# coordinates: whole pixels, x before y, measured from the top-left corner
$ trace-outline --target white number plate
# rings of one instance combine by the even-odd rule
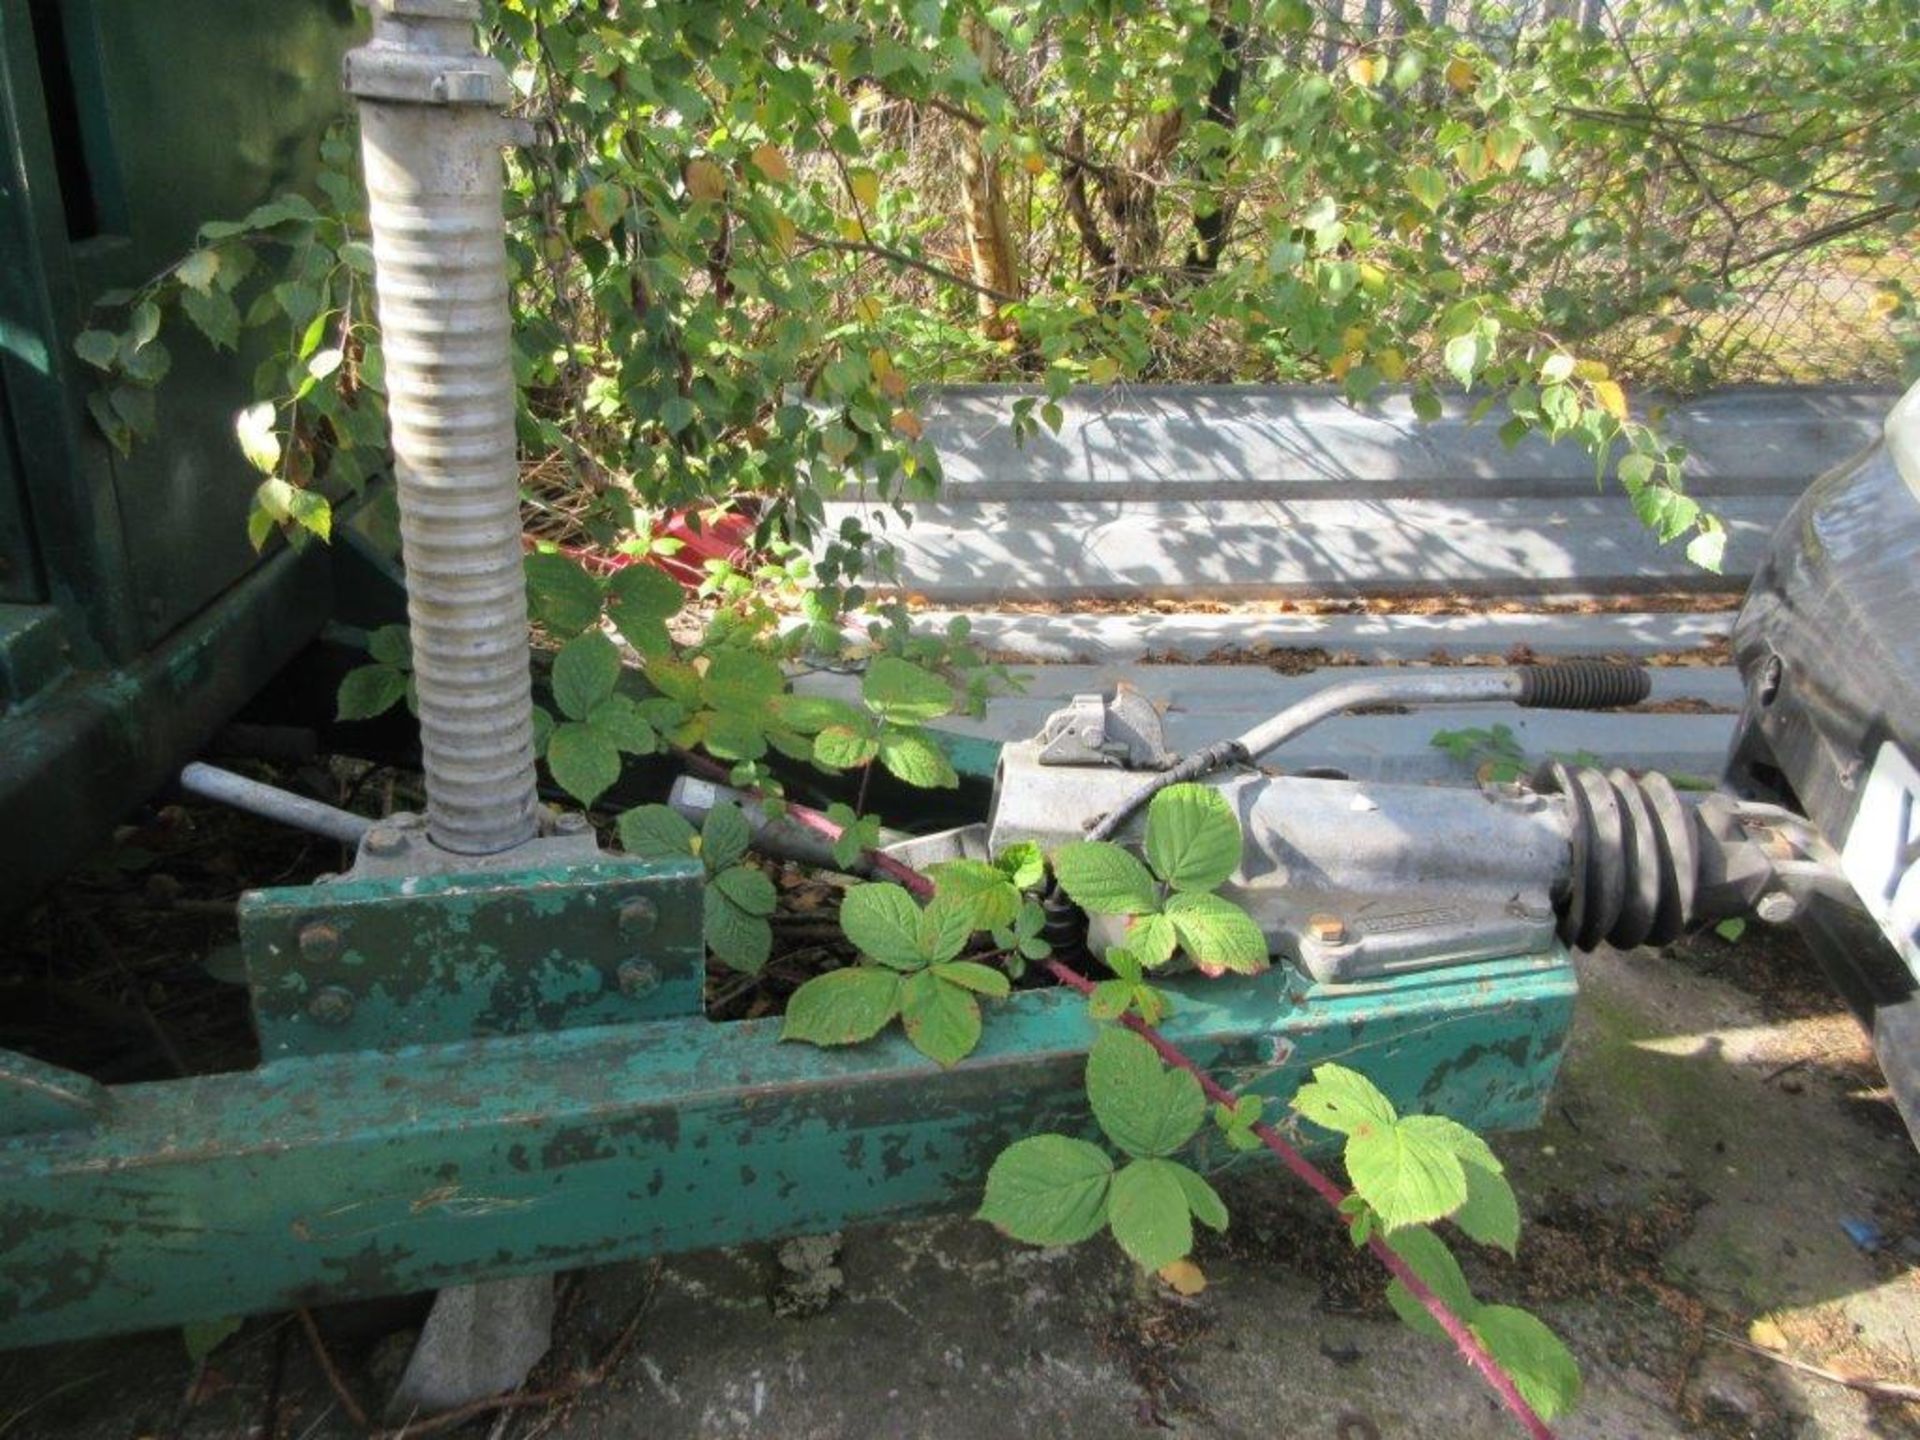
[[[1842,852],[1842,871],[1915,976],[1920,979],[1920,769],[1890,742],[1880,749]]]

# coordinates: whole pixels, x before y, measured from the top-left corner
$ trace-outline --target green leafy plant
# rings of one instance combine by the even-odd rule
[[[961,906],[968,913],[972,929],[989,931],[1011,976],[1019,979],[1027,962],[1045,959],[1052,951],[1042,934],[1046,923],[1043,909],[1026,892],[1041,884],[1046,874],[1045,858],[1037,846],[1024,841],[1007,848],[990,862],[970,859],[940,862],[928,867],[937,897]]]
[[[1050,859],[1062,890],[1089,915],[1126,918],[1126,955],[1148,970],[1164,965],[1178,953],[1185,954],[1203,974],[1256,973],[1268,965],[1267,944],[1257,925],[1237,906],[1212,892],[1231,875],[1241,861],[1242,831],[1229,803],[1217,790],[1198,784],[1175,784],[1159,791],[1148,805],[1144,864],[1121,845],[1093,840],[1061,846]]]
[[[1362,1074],[1335,1064],[1322,1064],[1292,1098],[1292,1110],[1321,1129],[1344,1137],[1343,1156],[1354,1191],[1343,1206],[1355,1245],[1365,1244],[1378,1226],[1389,1245],[1456,1316],[1465,1321],[1535,1409],[1548,1419],[1570,1410],[1581,1392],[1578,1366],[1562,1342],[1538,1318],[1514,1307],[1476,1302],[1453,1253],[1431,1226],[1445,1219],[1472,1239],[1513,1253],[1521,1230],[1518,1207],[1500,1161],[1482,1138],[1446,1116],[1400,1116],[1390,1100]],[[1418,1333],[1444,1338],[1444,1331],[1397,1278],[1386,1294],[1397,1314]]]
[[[959,958],[973,933],[972,914],[967,904],[937,897],[923,907],[900,885],[881,883],[855,886],[846,892],[839,918],[847,937],[865,957],[861,963],[811,978],[794,993],[788,1004],[781,1038],[835,1047],[868,1040],[897,1018],[913,1047],[945,1067],[953,1065],[973,1051],[981,1039],[982,1021],[978,997],[1004,998],[1010,991],[1007,975],[984,964]]]
[[[89,326],[74,339],[75,353],[102,377],[87,403],[95,425],[122,454],[159,429],[159,388],[173,360],[161,333],[168,316],[182,319],[203,344],[253,361],[253,400],[234,416],[238,451],[259,475],[247,525],[256,548],[278,529],[294,537],[331,537],[332,502],[386,466],[384,365],[371,305],[372,256],[355,168],[356,135],[343,124],[322,137],[317,185],[327,203],[323,209],[299,193],[275,197],[238,220],[206,222],[188,254],[137,289],[106,292],[97,299]]]
[[[978,1215],[1014,1238],[1038,1245],[1074,1244],[1108,1228],[1121,1248],[1143,1268],[1157,1271],[1189,1256],[1193,1243],[1193,1220],[1223,1232],[1230,1218],[1223,1202],[1199,1172],[1169,1157],[1188,1144],[1206,1121],[1207,1105],[1199,1083],[1190,1075],[1164,1065],[1147,1042],[1124,1030],[1103,1027],[1089,1054],[1085,1086],[1093,1116],[1108,1139],[1128,1157],[1118,1169],[1107,1152],[1086,1141],[1053,1133],[1027,1137],[1004,1149],[990,1170]]]
[[[707,872],[707,885],[703,898],[703,937],[708,949],[725,964],[747,974],[759,973],[771,954],[772,934],[768,919],[777,906],[777,891],[765,873],[744,860],[751,841],[751,827],[737,804],[714,805],[698,831],[682,816],[665,805],[646,805],[625,811],[617,825],[623,850],[639,858],[659,860],[698,856]]]
[[[1535,763],[1508,725],[1497,723],[1489,727],[1466,727],[1435,732],[1428,742],[1473,770],[1478,781],[1483,784],[1510,783],[1522,779],[1535,768]],[[1571,752],[1549,752],[1549,758],[1571,765],[1598,766],[1601,759],[1586,750]]]
[[[842,705],[831,713],[831,722],[818,731],[811,754],[815,762],[831,771],[862,768],[875,761],[904,782],[922,788],[953,788],[959,780],[944,752],[923,732],[924,723],[952,714],[955,708],[952,687],[938,675],[905,659],[883,653],[870,661],[860,688],[865,711]]]
[[[411,712],[416,707],[408,626],[387,625],[370,632],[366,640],[371,663],[356,668],[343,677],[336,696],[337,717],[344,721],[369,720],[404,702]]]

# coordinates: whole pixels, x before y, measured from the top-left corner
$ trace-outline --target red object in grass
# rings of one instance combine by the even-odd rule
[[[668,514],[656,530],[656,537],[681,541],[681,548],[671,555],[655,554],[649,557],[652,562],[684,584],[698,585],[707,578],[705,561],[722,559],[737,569],[749,569],[754,554],[752,547],[753,521],[745,515],[731,510],[721,514],[679,510]],[[699,529],[694,529],[689,518],[699,513]]]
[[[750,568],[755,552],[752,547],[753,520],[737,511],[722,512],[681,510],[669,513],[654,531],[654,537],[680,541],[680,548],[671,554],[628,554],[566,544],[557,548],[593,574],[607,576],[637,563],[651,563],[687,587],[696,587],[707,579],[706,561],[723,560],[739,569]],[[698,515],[699,528],[695,530],[692,517]]]

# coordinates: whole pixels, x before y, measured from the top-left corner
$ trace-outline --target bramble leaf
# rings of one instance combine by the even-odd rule
[[[840,912],[840,924],[847,937],[861,953],[894,969],[915,970],[925,963],[920,936],[921,910],[907,891],[899,885],[888,883],[854,885],[844,894]]]
[[[931,966],[932,972],[946,981],[977,993],[997,998],[1005,998],[1010,992],[1010,984],[1005,974],[986,965],[970,961],[945,961]]]
[[[751,827],[737,804],[727,802],[714,805],[708,812],[702,824],[700,854],[710,873],[715,874],[736,864],[748,850],[751,842]]]
[[[1113,1177],[1108,1207],[1108,1223],[1119,1246],[1144,1269],[1155,1271],[1191,1253],[1193,1237],[1188,1199],[1179,1172],[1185,1168],[1163,1158],[1134,1159]]]
[[[814,755],[817,762],[831,769],[856,769],[872,761],[879,752],[880,746],[877,738],[845,726],[833,725],[820,731],[815,738]]]
[[[1393,1125],[1397,1119],[1397,1111],[1388,1098],[1365,1076],[1344,1066],[1329,1062],[1316,1067],[1309,1082],[1299,1088],[1291,1102],[1292,1108],[1317,1125],[1343,1135],[1350,1135],[1363,1128],[1381,1128]]]
[[[1190,892],[1171,896],[1165,910],[1180,939],[1181,946],[1203,973],[1216,975],[1223,972],[1251,974],[1267,969],[1270,959],[1266,939],[1256,923],[1243,909],[1218,895]]]
[[[626,566],[615,573],[606,584],[609,613],[615,624],[625,633],[626,622],[643,618],[662,622],[678,613],[684,605],[685,593],[678,581],[652,564],[639,563]]]
[[[760,870],[748,865],[735,865],[714,874],[711,886],[747,916],[764,917],[772,914],[777,903],[777,893],[773,882]]]
[[[876,1035],[900,1010],[901,977],[886,968],[861,964],[817,976],[804,983],[789,997],[781,1039],[804,1041],[824,1046],[860,1043]]]
[[[778,665],[766,656],[746,649],[730,648],[713,655],[701,683],[701,691],[708,704],[717,709],[739,712],[743,716],[760,716],[773,699],[784,691],[785,679]]]
[[[1390,1231],[1408,1225],[1426,1223],[1449,1215],[1467,1200],[1467,1187],[1463,1166],[1451,1147],[1432,1132],[1403,1120],[1386,1126],[1363,1126],[1350,1134],[1344,1151],[1348,1172],[1354,1188],[1378,1214],[1384,1228]]]
[[[981,1014],[975,995],[964,986],[948,981],[929,968],[906,977],[900,990],[900,1010],[903,1028],[910,1042],[924,1054],[944,1067],[956,1064],[977,1046],[981,1033]]]
[[[967,908],[972,930],[993,930],[1012,925],[1020,905],[1020,893],[998,867],[979,860],[959,859],[931,865],[928,871],[934,881],[937,894]]]
[[[865,714],[847,703],[831,697],[785,694],[776,698],[771,707],[775,718],[784,726],[798,733],[814,735],[831,726],[851,728],[863,727],[868,723]]]
[[[1469,1237],[1481,1243],[1497,1246],[1512,1256],[1517,1248],[1520,1226],[1519,1209],[1511,1185],[1505,1176],[1468,1162],[1464,1166],[1467,1185],[1467,1201],[1450,1217]]]
[[[1141,967],[1153,968],[1165,964],[1172,956],[1179,942],[1179,936],[1171,917],[1162,913],[1135,916],[1128,925],[1126,950]]]
[[[392,665],[376,663],[357,667],[343,676],[336,698],[337,718],[342,721],[364,720],[383,713],[404,698],[408,679],[403,671]]]
[[[1103,1027],[1090,1050],[1085,1082],[1093,1113],[1105,1134],[1121,1149],[1138,1158],[1169,1155],[1188,1142],[1205,1119],[1206,1103],[1199,1081],[1188,1072],[1165,1066],[1149,1042],[1124,1028]]]
[[[1104,842],[1070,842],[1053,853],[1052,862],[1060,885],[1074,902],[1092,915],[1133,915],[1147,913],[1159,908],[1155,882],[1145,866],[1122,847]]]
[[[1209,786],[1188,783],[1169,786],[1153,796],[1148,808],[1144,847],[1149,865],[1176,891],[1211,891],[1225,881],[1238,866],[1242,851],[1242,829],[1229,801],[1221,792]]]
[[[535,621],[556,637],[572,637],[595,625],[601,614],[602,597],[597,581],[567,556],[551,552],[533,552],[525,557],[524,564],[530,614]]]
[[[1114,1174],[1112,1161],[1104,1151],[1086,1141],[1045,1133],[1017,1141],[1002,1151],[990,1169],[978,1218],[992,1224],[1013,1238],[1035,1245],[1061,1245],[1081,1242],[1099,1231],[1106,1222],[1108,1197]]]
[[[615,693],[596,705],[588,717],[588,723],[624,753],[635,755],[651,754],[659,749],[659,738],[653,727],[641,716],[635,703],[626,696]]]
[[[1000,869],[1018,890],[1028,890],[1038,885],[1045,879],[1045,857],[1039,846],[1032,842],[1018,842],[1007,847],[993,862],[996,868]]]
[[[870,662],[862,684],[862,695],[869,708],[883,720],[897,724],[920,723],[950,714],[953,708],[953,691],[946,681],[910,662],[894,656],[880,655]]]
[[[1426,1226],[1407,1226],[1385,1237],[1387,1245],[1404,1260],[1422,1282],[1461,1319],[1470,1323],[1479,1307],[1452,1251],[1436,1233]],[[1416,1333],[1436,1339],[1448,1338],[1436,1319],[1397,1278],[1388,1286],[1387,1299],[1404,1323]]]
[[[920,911],[917,927],[917,940],[920,961],[937,962],[949,960],[960,953],[976,927],[972,923],[970,908],[964,904],[937,896]]]
[[[644,859],[665,859],[684,858],[694,854],[696,831],[686,819],[666,805],[650,804],[629,809],[620,817],[618,828],[621,844],[626,853]]]
[[[610,740],[583,722],[574,721],[557,725],[548,742],[546,756],[548,767],[556,783],[584,806],[590,806],[618,780],[621,767],[619,753]]]
[[[554,700],[564,715],[576,721],[585,721],[597,706],[613,694],[621,669],[619,650],[598,630],[579,635],[562,647],[554,658],[551,681]]]
[[[744,973],[758,974],[770,956],[772,939],[770,926],[763,916],[751,913],[732,898],[734,890],[748,888],[740,885],[729,886],[719,883],[730,876],[759,875],[745,867],[737,867],[719,876],[703,893],[703,939],[708,949],[729,967]]]
[[[1229,1215],[1225,1204],[1207,1180],[1188,1166],[1174,1162],[1166,1162],[1173,1165],[1190,1211],[1194,1218],[1217,1232],[1224,1232],[1228,1227]]]
[[[406,669],[411,663],[410,633],[407,625],[393,624],[377,628],[368,634],[368,653],[376,662]]]
[[[1525,1311],[1505,1305],[1485,1305],[1476,1312],[1470,1323],[1475,1334],[1512,1380],[1524,1399],[1545,1419],[1552,1420],[1570,1411],[1577,1402],[1583,1385],[1577,1363],[1563,1342],[1540,1319]]]
[[[882,765],[891,773],[906,783],[922,789],[954,788],[958,786],[958,776],[946,755],[936,743],[924,734],[890,727],[883,730],[878,740],[878,752]]]

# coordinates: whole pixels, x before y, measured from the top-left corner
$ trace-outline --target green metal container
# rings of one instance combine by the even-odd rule
[[[121,457],[93,427],[85,412],[90,376],[70,347],[102,293],[139,286],[187,251],[200,222],[235,216],[309,178],[325,126],[345,111],[337,67],[357,28],[350,0],[0,0],[0,815],[0,913],[14,907],[93,845],[123,811],[150,793],[324,624],[331,607],[326,555],[252,552],[244,526],[253,479],[231,436],[232,415],[247,402],[253,357],[222,355],[185,334],[172,344],[174,370],[159,392],[159,435]]]

